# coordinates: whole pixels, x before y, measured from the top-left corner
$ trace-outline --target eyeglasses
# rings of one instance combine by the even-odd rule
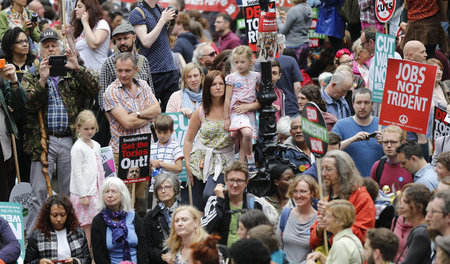
[[[389,140],[385,141],[382,141],[382,144],[386,145],[390,144],[393,145],[399,143],[399,141],[393,141],[395,140],[387,141]]]
[[[172,189],[172,186],[168,185],[164,186],[160,186],[156,189],[159,191],[166,191],[166,192]]]
[[[15,44],[21,45],[25,44],[29,44],[29,43],[28,39],[24,39],[26,40],[21,40],[15,41]]]
[[[427,209],[427,214],[443,213],[445,213],[443,211],[433,210],[428,211]]]
[[[208,54],[202,55],[202,57],[209,56],[209,57],[213,57],[217,55],[217,53],[218,52],[214,51]]]
[[[363,47],[365,43],[369,42],[369,40],[364,41],[366,42],[362,42],[359,44]]]
[[[239,185],[243,185],[246,181],[247,180],[239,179],[227,179],[227,182],[231,184],[237,183],[235,184]]]
[[[293,126],[292,125],[291,130],[302,130],[301,126]]]

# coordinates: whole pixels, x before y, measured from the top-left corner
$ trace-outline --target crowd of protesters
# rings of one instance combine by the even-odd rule
[[[272,105],[276,112],[276,142],[284,146],[283,157],[289,164],[277,164],[269,171],[270,179],[264,194],[247,192],[247,186],[257,174],[260,161],[253,142],[259,138],[256,114],[261,107],[257,97],[262,77],[244,31],[236,29],[236,20],[226,13],[185,10],[184,0],[171,0],[167,9],[155,0],[137,1],[131,4],[118,1],[76,0],[71,13],[59,14],[61,2],[42,0],[3,0],[0,16],[1,57],[5,62],[0,71],[0,201],[7,201],[16,181],[16,170],[22,181],[31,183],[32,199],[25,228],[26,246],[24,263],[231,263],[317,263],[450,263],[450,142],[450,136],[432,138],[432,109],[425,134],[406,132],[396,125],[379,126],[380,105],[372,100],[377,32],[396,36],[395,58],[438,66],[433,88],[432,105],[450,110],[449,12],[446,0],[397,1],[392,19],[385,26],[376,19],[374,0],[343,0],[337,1],[293,0],[290,6],[276,8],[279,54],[271,63],[271,78],[276,97]],[[105,177],[100,148],[110,146],[117,166],[119,159],[119,137],[152,133],[150,163],[151,181],[127,185],[119,177]],[[316,103],[323,115],[330,135],[328,151],[320,163],[309,148],[302,130],[301,113],[308,102]],[[20,253],[20,246],[7,222],[0,217],[0,263],[15,263]],[[181,112],[189,124],[183,143],[173,140],[174,120],[166,113]],[[309,32],[313,18],[313,7],[318,9],[316,32],[326,36],[317,47],[310,47]],[[58,184],[57,193],[48,198],[46,177]],[[188,182],[180,182],[179,175],[185,168]],[[131,168],[129,175],[139,175],[139,168]]]

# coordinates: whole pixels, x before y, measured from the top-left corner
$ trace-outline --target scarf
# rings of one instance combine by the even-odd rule
[[[175,200],[174,204],[169,208],[164,205],[164,203],[160,202],[158,204],[162,212],[169,227],[170,229],[172,217],[173,212],[178,208],[178,202],[179,201]]]
[[[123,211],[113,212],[107,208],[106,208],[101,211],[104,220],[106,224],[112,231],[112,241],[118,243],[122,243],[123,255],[123,260],[131,260],[130,249],[127,239],[128,231],[126,224],[126,220],[127,212]],[[119,222],[115,222],[111,219],[119,219]]]
[[[184,88],[182,91],[182,108],[188,108],[192,110],[193,111],[199,106],[202,101],[202,89],[200,89],[198,93],[196,93],[192,91],[187,88]],[[192,102],[195,102],[195,106],[194,106]]]

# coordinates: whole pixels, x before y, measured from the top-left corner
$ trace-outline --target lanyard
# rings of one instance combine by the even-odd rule
[[[160,162],[164,162],[166,152],[168,144],[170,143],[170,138],[169,140],[166,144],[164,151],[162,161]],[[158,159],[159,149],[159,141],[157,144],[157,148],[156,159]]]

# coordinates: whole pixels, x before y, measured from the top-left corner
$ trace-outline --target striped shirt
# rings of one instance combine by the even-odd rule
[[[184,158],[184,155],[179,143],[170,139],[168,143],[166,144],[162,144],[158,141],[154,143],[151,144],[151,159],[156,160],[160,160],[158,161],[171,164],[175,164],[176,161],[181,158]]]
[[[151,133],[150,123],[140,128],[132,129],[126,129],[121,126],[117,120],[115,120],[110,111],[116,108],[120,107],[124,109],[129,113],[145,110],[153,104],[158,102],[157,101],[149,85],[143,80],[134,79],[134,82],[138,85],[136,94],[134,97],[128,89],[124,88],[118,79],[117,79],[109,85],[104,94],[104,108],[110,124],[110,128],[111,136],[110,145],[113,149],[113,153],[119,153],[119,138],[120,136]]]

